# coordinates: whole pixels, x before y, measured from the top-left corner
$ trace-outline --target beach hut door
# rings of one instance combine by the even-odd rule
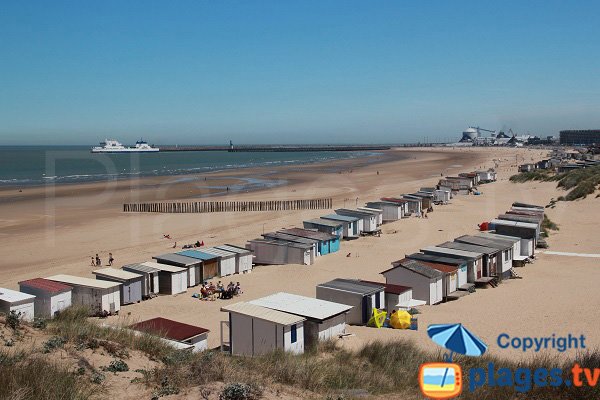
[[[367,296],[363,296],[362,299],[362,319],[363,323],[366,323],[367,322],[369,318],[368,311],[368,298]]]

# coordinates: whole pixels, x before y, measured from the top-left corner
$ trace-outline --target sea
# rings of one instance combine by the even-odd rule
[[[143,177],[195,174],[218,171],[251,167],[273,167],[287,165],[316,163],[336,160],[369,157],[381,154],[373,151],[339,152],[230,152],[223,151],[171,152],[121,154],[91,154],[90,147],[80,146],[0,146],[0,186],[34,186],[52,184],[95,182]]]

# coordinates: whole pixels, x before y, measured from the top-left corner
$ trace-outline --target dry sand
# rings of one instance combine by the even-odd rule
[[[511,184],[507,178],[516,172],[516,163],[544,157],[544,150],[463,148],[451,149],[393,150],[384,163],[371,164],[358,162],[281,168],[274,171],[247,171],[243,173],[268,173],[269,179],[284,179],[290,184],[267,190],[223,196],[218,200],[253,200],[333,197],[334,207],[362,205],[366,201],[399,194],[437,183],[441,172],[447,175],[498,164],[499,182],[482,186],[483,196],[456,196],[449,205],[437,207],[427,220],[412,218],[383,225],[382,237],[367,237],[343,243],[338,253],[318,258],[313,266],[288,265],[256,267],[252,273],[223,278],[225,282],[240,281],[245,293],[238,300],[251,300],[280,290],[314,297],[316,284],[338,277],[382,280],[380,273],[396,260],[427,245],[436,244],[476,230],[477,223],[488,220],[507,209],[514,200],[545,205],[560,194],[553,183]],[[240,245],[266,231],[301,225],[302,220],[321,215],[326,211],[193,214],[124,214],[120,212],[120,203],[137,199],[183,199],[197,196],[202,190],[192,182],[172,184],[165,178],[132,183],[82,185],[56,188],[57,198],[42,189],[29,189],[23,193],[0,192],[0,286],[16,289],[19,280],[58,273],[92,276],[88,258],[98,252],[105,261],[109,250],[115,255],[117,266],[148,260],[154,255],[171,251],[172,242],[161,237],[167,232],[180,244],[202,240],[209,246],[228,242]],[[422,308],[418,331],[348,327],[353,336],[343,340],[345,346],[356,347],[368,341],[379,339],[411,338],[424,347],[432,348],[425,329],[431,323],[461,322],[487,342],[492,354],[508,357],[521,357],[523,352],[498,349],[496,339],[499,333],[521,336],[537,336],[569,334],[586,335],[588,346],[599,346],[598,323],[600,294],[596,288],[600,273],[600,259],[539,254],[537,262],[517,270],[523,280],[511,280],[494,289],[480,290],[457,301]],[[210,329],[209,346],[219,346],[220,321],[227,319],[219,310],[225,301],[206,302],[191,298],[192,287],[185,295],[165,296],[122,308],[120,317],[110,317],[110,323],[117,323],[124,318],[134,320],[164,316]],[[585,253],[600,253],[596,228],[600,199],[591,198],[573,203],[561,203],[546,212],[561,228],[548,239],[552,250]],[[394,161],[396,154],[408,158]]]

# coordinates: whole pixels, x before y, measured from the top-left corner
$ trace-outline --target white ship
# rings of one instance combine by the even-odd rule
[[[115,140],[111,139],[105,139],[105,141],[100,143],[102,145],[93,147],[92,146],[91,153],[122,153],[155,152],[159,152],[159,148],[151,146],[146,142],[142,140],[137,141],[134,147],[127,147]]]

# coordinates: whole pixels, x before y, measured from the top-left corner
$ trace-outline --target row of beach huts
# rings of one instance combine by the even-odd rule
[[[195,248],[156,256],[150,261],[126,265],[120,269],[104,268],[93,271],[96,279],[62,274],[19,282],[20,291],[0,289],[0,312],[18,311],[24,319],[50,318],[71,305],[87,305],[94,315],[118,314],[121,306],[152,298],[160,294],[171,295],[179,294],[212,278],[250,272],[257,264],[314,264],[315,258],[339,251],[341,241],[380,233],[381,224],[415,215],[419,216],[435,204],[446,204],[454,195],[474,193],[478,184],[496,181],[495,171],[489,170],[461,174],[441,179],[437,187],[423,188],[414,193],[367,202],[364,207],[336,209],[334,213],[304,221],[302,228],[291,228],[263,234],[261,238],[248,241],[246,248],[228,244],[220,246]],[[231,304],[221,309],[230,315],[221,328],[221,342],[232,354],[257,355],[279,348],[301,353],[306,345],[344,333],[346,324],[366,324],[375,309],[405,309],[449,299],[459,291],[473,287],[476,282],[504,278],[504,264],[489,260],[494,257],[486,254],[486,264],[466,262],[462,264],[457,263],[458,257],[441,256],[432,249],[423,249],[422,256],[406,256],[415,263],[436,264],[433,260],[417,261],[417,257],[431,257],[431,252],[438,254],[436,263],[447,267],[431,278],[440,277],[441,284],[434,279],[435,295],[425,295],[418,280],[403,277],[395,271],[407,264],[406,259],[393,263],[393,268],[384,273],[387,283],[370,282],[348,279],[338,279],[318,285],[315,299],[286,293],[281,293],[244,303]],[[163,318],[156,318],[131,325],[136,330],[164,335],[181,348],[206,349],[208,330]],[[442,291],[438,297],[438,284]]]

